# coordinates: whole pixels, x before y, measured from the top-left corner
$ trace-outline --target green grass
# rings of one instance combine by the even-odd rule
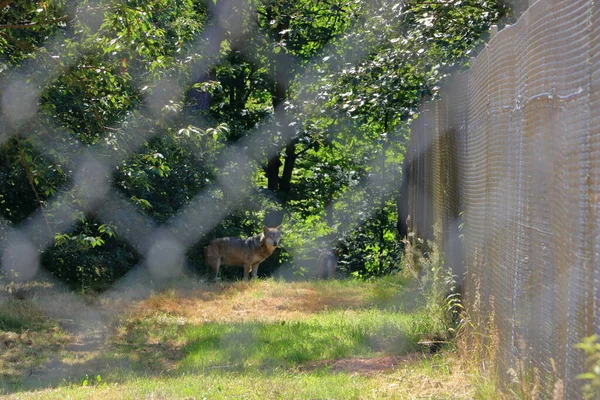
[[[390,277],[369,282],[346,281],[289,283],[267,280],[258,282],[209,285],[187,281],[130,306],[113,319],[110,337],[100,350],[86,355],[82,364],[80,354],[57,350],[53,355],[55,362],[71,366],[62,376],[42,382],[32,382],[22,378],[28,366],[15,364],[11,373],[0,369],[5,381],[0,390],[12,398],[143,398],[160,399],[183,398],[241,398],[254,399],[277,398],[338,399],[413,398],[416,391],[430,398],[469,398],[457,394],[457,388],[443,389],[456,383],[456,376],[464,377],[456,363],[447,357],[425,358],[405,355],[420,351],[418,340],[441,329],[435,318],[427,313],[419,294],[408,288],[406,280]],[[396,369],[370,370],[334,367],[336,361],[377,360],[392,357],[402,360]],[[11,329],[22,329],[29,317],[26,312],[10,316],[0,306],[0,323],[10,322]],[[28,325],[42,333],[56,328],[56,322],[34,312]],[[10,305],[25,310],[33,306],[27,301]],[[43,364],[47,356],[36,364],[38,369],[51,368],[53,363]],[[468,386],[463,379],[460,388]]]
[[[422,327],[414,316],[386,311],[366,310],[361,312],[346,313],[342,311],[325,312],[300,321],[274,323],[254,322],[248,323],[220,324],[214,323],[188,327],[184,333],[187,345],[183,348],[186,355],[182,362],[182,366],[197,369],[209,368],[217,366],[244,367],[264,367],[293,366],[314,360],[373,356],[377,354],[401,354],[416,350],[416,343],[419,339]]]
[[[306,374],[282,371],[274,375],[261,372],[237,373],[216,373],[212,374],[174,377],[140,378],[131,380],[123,385],[96,383],[91,386],[75,385],[60,388],[59,390],[16,394],[10,397],[16,399],[87,399],[91,398],[114,399],[262,399],[390,399],[413,398],[397,384],[387,382],[376,378],[356,376],[344,373],[332,374],[324,372]]]
[[[468,377],[457,368],[455,360],[444,356],[436,356],[431,358],[401,365],[393,372],[365,374],[332,371],[325,367],[307,372],[294,369],[231,371],[216,370],[200,374],[179,374],[175,376],[164,376],[130,377],[121,383],[117,383],[109,376],[90,376],[73,383],[63,384],[59,389],[16,393],[10,399],[81,399],[100,398],[104,400],[115,399],[329,399],[469,399]]]

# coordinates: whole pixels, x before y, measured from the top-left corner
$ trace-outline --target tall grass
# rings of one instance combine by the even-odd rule
[[[405,241],[404,273],[411,276],[416,280],[418,289],[423,298],[428,315],[435,320],[443,329],[429,333],[437,334],[437,338],[443,341],[451,341],[465,324],[465,315],[461,296],[457,289],[457,277],[453,275],[451,269],[445,265],[444,258],[435,241],[425,242],[410,233]],[[437,237],[440,233],[439,227],[435,226],[434,231]]]

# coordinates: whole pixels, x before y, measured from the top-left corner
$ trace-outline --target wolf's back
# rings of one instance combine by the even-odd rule
[[[246,239],[231,237],[214,239],[207,248],[206,254],[207,260],[214,259],[221,259],[225,264],[242,265],[245,259],[250,253],[254,251],[257,246],[253,237]]]

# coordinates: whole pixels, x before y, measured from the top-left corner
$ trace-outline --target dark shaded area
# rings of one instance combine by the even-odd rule
[[[83,290],[103,291],[111,287],[113,283],[123,276],[142,259],[136,251],[125,241],[116,236],[102,236],[104,244],[93,247],[90,243],[91,237],[95,237],[97,228],[102,224],[94,215],[87,215],[85,224],[81,222],[75,225],[68,234],[73,238],[49,248],[42,253],[41,262],[44,268],[70,287],[76,290]]]

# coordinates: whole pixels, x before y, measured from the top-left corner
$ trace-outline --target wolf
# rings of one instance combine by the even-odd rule
[[[319,278],[328,279],[333,279],[335,276],[335,272],[337,265],[339,254],[339,250],[335,249],[336,250],[328,250],[322,251],[319,255],[317,265],[317,273]]]
[[[244,266],[244,281],[248,280],[250,271],[252,271],[252,277],[256,279],[259,264],[269,257],[279,245],[281,238],[281,225],[273,228],[263,226],[261,233],[244,239],[231,237],[218,238],[211,241],[207,247],[205,253],[205,257],[214,274],[214,279],[217,279],[220,265],[239,266]]]

